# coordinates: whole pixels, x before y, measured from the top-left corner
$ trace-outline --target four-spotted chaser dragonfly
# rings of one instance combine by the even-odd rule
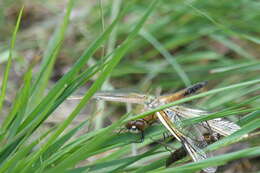
[[[204,152],[203,150],[208,144],[208,143],[205,137],[204,132],[209,133],[215,133],[211,136],[217,136],[215,134],[219,134],[223,136],[227,136],[231,134],[240,129],[241,127],[230,121],[219,118],[210,120],[196,124],[185,126],[182,122],[186,119],[200,116],[208,114],[208,112],[200,110],[188,108],[183,106],[174,106],[159,111],[145,117],[141,119],[131,121],[126,124],[126,128],[132,132],[136,133],[139,132],[143,135],[144,130],[158,120],[159,120],[170,133],[173,136],[182,143],[183,147],[187,153],[191,156],[192,160],[196,162],[207,158],[211,156],[209,152]],[[143,111],[145,111],[158,107],[162,105],[167,104],[191,95],[197,92],[206,86],[206,82],[201,82],[175,93],[169,95],[156,97],[155,96],[145,95],[133,93],[125,94],[127,93],[111,93],[107,92],[95,94],[94,98],[97,99],[107,101],[121,102],[126,103],[139,104],[143,105]],[[216,167],[211,167],[203,169],[206,173],[213,173],[216,171]]]

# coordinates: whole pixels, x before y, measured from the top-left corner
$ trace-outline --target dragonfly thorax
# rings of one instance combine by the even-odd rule
[[[158,98],[152,98],[154,99],[150,99],[148,103],[147,101],[146,104],[147,109],[153,109],[165,104],[166,103],[161,102]]]

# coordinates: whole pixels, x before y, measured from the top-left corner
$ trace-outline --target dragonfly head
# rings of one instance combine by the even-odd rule
[[[140,119],[141,120],[136,120],[130,121],[126,124],[126,128],[132,133],[138,133],[143,132],[146,125],[146,122],[145,121]]]

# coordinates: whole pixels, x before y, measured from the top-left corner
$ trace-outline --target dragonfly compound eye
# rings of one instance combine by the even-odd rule
[[[143,131],[144,130],[145,122],[142,120],[134,120],[136,121],[131,121],[126,124],[126,127],[129,131],[130,129],[130,132],[134,133],[138,133]]]

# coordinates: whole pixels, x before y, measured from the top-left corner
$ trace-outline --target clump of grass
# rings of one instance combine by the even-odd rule
[[[116,4],[117,8],[122,7],[120,13],[112,18],[113,20],[109,26],[104,27],[104,20],[101,24],[104,30],[83,52],[67,73],[62,76],[46,94],[51,75],[54,71],[54,65],[60,52],[66,46],[64,42],[69,25],[70,18],[75,2],[70,0],[67,5],[66,12],[62,20],[49,40],[38,72],[33,71],[35,61],[30,65],[23,76],[23,83],[17,92],[7,115],[3,115],[4,119],[1,125],[0,142],[0,172],[94,172],[142,172],[146,171],[159,172],[193,172],[211,166],[224,165],[230,161],[242,158],[255,157],[260,155],[259,140],[256,146],[251,145],[251,138],[248,139],[249,147],[242,150],[218,156],[195,163],[190,163],[170,168],[164,166],[166,158],[169,154],[159,145],[140,154],[131,156],[132,143],[138,136],[127,133],[117,134],[113,132],[129,120],[141,118],[154,112],[165,108],[197,99],[201,99],[198,103],[201,107],[216,110],[216,113],[188,120],[187,123],[195,123],[219,117],[231,118],[242,126],[241,130],[209,146],[208,150],[213,150],[236,143],[243,135],[253,132],[260,127],[259,115],[258,96],[260,80],[258,76],[259,63],[257,57],[241,46],[240,41],[252,44],[259,42],[259,38],[253,36],[257,26],[246,26],[225,10],[232,8],[236,9],[238,4],[243,5],[244,2],[218,2],[213,1],[201,2],[170,2],[162,2],[154,1],[147,7],[148,2],[135,2],[121,3],[117,1],[112,4],[105,4],[108,6]],[[183,99],[131,117],[127,114],[107,127],[92,130],[76,139],[71,139],[78,131],[86,126],[91,126],[93,116],[70,130],[67,128],[89,102],[92,96],[98,91],[109,76],[117,83],[118,81],[142,90],[154,90],[159,86],[164,90],[171,88],[181,88],[197,81],[208,80],[213,89],[203,93]],[[81,100],[64,121],[52,128],[36,136],[35,133],[62,103],[79,88],[90,82],[95,77],[94,81]],[[12,55],[23,12],[23,7],[18,17],[9,49],[10,52],[3,77],[0,98],[0,112],[2,109],[8,87],[8,80],[13,59]],[[153,126],[145,133],[153,138],[159,138],[165,129],[160,126]],[[253,24],[257,18],[256,12],[252,11],[250,16],[245,12],[239,11],[242,19],[248,19]],[[86,69],[85,66],[92,57],[101,54],[102,57]],[[96,160],[83,166],[78,167],[81,161],[96,156]],[[141,149],[154,141],[146,137],[145,142],[136,146]],[[127,22],[123,22],[122,18],[132,12],[143,15],[132,15]],[[107,42],[113,45],[104,57],[104,46]],[[109,8],[98,5],[104,16],[108,14]],[[108,156],[98,157],[98,155],[108,151]],[[92,26],[94,31],[97,26],[95,19]],[[225,50],[221,52],[217,46],[224,46]],[[245,114],[240,120],[237,115]],[[215,6],[219,7],[219,11],[213,10]],[[175,141],[174,146],[180,147]],[[117,37],[119,41],[112,40]],[[185,159],[178,162],[184,163]],[[221,13],[225,11],[225,16]],[[151,23],[146,24],[147,20]]]

